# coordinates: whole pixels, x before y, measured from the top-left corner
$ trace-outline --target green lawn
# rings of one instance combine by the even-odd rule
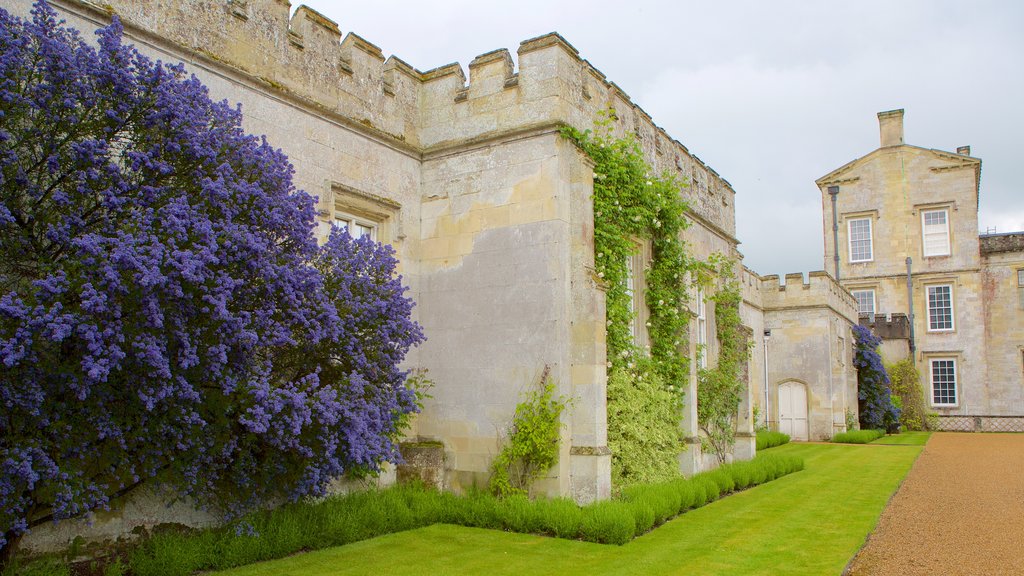
[[[805,458],[806,470],[731,496],[688,513],[621,547],[446,525],[437,525],[338,547],[216,573],[220,576],[329,576],[352,574],[417,575],[441,576],[451,574],[646,574],[774,574],[839,575],[876,523],[880,513],[922,448],[913,446],[880,447],[865,445],[789,444],[772,450],[795,454]]]
[[[890,444],[905,445],[922,446],[926,444],[932,432],[903,432],[905,433],[884,436],[872,442],[872,444]]]

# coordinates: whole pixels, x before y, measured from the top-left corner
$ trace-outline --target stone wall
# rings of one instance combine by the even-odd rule
[[[767,343],[768,351],[769,420],[771,429],[779,429],[779,386],[793,382],[807,392],[808,440],[828,440],[837,432],[845,431],[845,414],[847,410],[857,414],[856,371],[852,362],[853,337],[851,329],[857,318],[855,300],[827,272],[810,272],[805,282],[803,274],[787,274],[781,284],[777,275],[763,277],[760,287],[764,313],[764,329],[772,331]],[[756,400],[763,406],[763,388]]]
[[[1024,234],[982,237],[983,252],[982,257],[982,296],[984,303],[984,349],[989,386],[988,409],[985,415],[1008,416],[1024,416],[1024,287],[1019,276],[1024,268]]]

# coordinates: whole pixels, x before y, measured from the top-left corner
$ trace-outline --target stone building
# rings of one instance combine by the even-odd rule
[[[822,197],[826,266],[855,297],[862,320],[867,323],[890,322],[884,332],[886,361],[892,362],[912,354],[920,372],[928,406],[940,415],[943,428],[977,430],[1024,429],[1024,234],[978,235],[981,160],[970,155],[970,146],[959,147],[955,153],[909,145],[904,142],[903,109],[879,113],[880,148],[816,180]],[[901,315],[910,319],[903,330],[891,330],[893,318],[899,323]]]
[[[764,400],[764,388],[757,385],[759,405],[768,407],[766,418],[769,427],[787,433],[795,440],[827,441],[836,433],[845,431],[847,411],[854,416],[857,411],[857,381],[852,359],[852,326],[857,320],[855,301],[849,292],[843,288],[826,272],[818,271],[809,274],[805,283],[803,273],[787,274],[781,286],[777,276],[771,275],[762,279],[761,292],[765,330],[763,350],[767,363],[766,379],[768,394]]]
[[[692,255],[704,260],[714,253],[740,259],[735,224],[735,192],[728,182],[667,133],[555,32],[520,43],[515,60],[504,48],[479,56],[468,64],[469,78],[457,63],[422,73],[352,32],[343,36],[336,23],[302,5],[292,14],[287,0],[178,1],[134,0],[50,0],[70,26],[86,32],[107,24],[115,12],[124,23],[126,39],[152,58],[183,63],[209,88],[212,98],[241,103],[247,132],[264,135],[294,163],[296,186],[318,196],[321,235],[338,225],[394,246],[428,341],[406,358],[409,367],[426,368],[436,384],[409,437],[444,447],[435,476],[445,488],[456,490],[486,484],[490,464],[520,399],[547,366],[560,394],[573,398],[572,410],[565,415],[559,462],[539,484],[539,491],[587,502],[610,497],[611,487],[606,406],[605,288],[594,271],[593,163],[558,131],[564,125],[588,129],[602,110],[615,109],[615,133],[635,135],[650,165],[685,182],[692,226],[683,233]],[[754,456],[754,407],[765,425],[786,427],[799,439],[826,439],[844,426],[846,410],[856,410],[848,332],[855,314],[854,298],[825,273],[812,273],[808,282],[787,276],[785,285],[742,268],[741,319],[756,341],[746,372],[748,385],[737,415],[737,443],[731,457],[745,459]],[[168,510],[153,496],[131,499],[118,513],[98,515],[90,530],[94,536],[107,537],[168,520],[197,524],[211,521],[180,505]],[[689,379],[678,383],[688,398],[682,420],[688,448],[680,454],[679,471],[690,474],[716,464],[702,452],[696,413],[696,362]],[[707,362],[715,364],[714,307],[693,303],[689,357],[696,357],[697,342],[706,342]],[[86,528],[73,522],[39,530],[26,544],[58,546]],[[0,0],[0,8],[25,17],[31,0]],[[635,270],[644,270],[642,250]]]

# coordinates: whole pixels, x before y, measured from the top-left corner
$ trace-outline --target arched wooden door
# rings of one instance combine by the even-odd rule
[[[806,386],[798,382],[785,382],[778,387],[779,408],[779,430],[784,433],[790,435],[792,440],[808,441],[808,418]]]

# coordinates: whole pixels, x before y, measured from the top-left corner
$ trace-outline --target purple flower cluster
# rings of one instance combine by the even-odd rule
[[[211,101],[205,87],[180,66],[151,61],[123,42],[120,22],[98,31],[98,48],[89,46],[41,1],[27,22],[0,10],[0,548],[39,522],[68,518],[108,507],[112,499],[151,479],[169,483],[204,505],[235,513],[268,500],[322,493],[328,482],[341,474],[370,472],[397,456],[398,423],[416,408],[416,396],[398,366],[409,349],[423,340],[388,247],[337,232],[320,248],[314,238],[314,199],[292,185],[292,168],[284,154],[241,130],[241,109]]]
[[[890,380],[880,356],[877,351],[882,339],[874,336],[868,328],[856,324],[853,328],[855,339],[854,365],[858,374],[858,390],[860,425],[862,429],[878,429],[891,430],[899,426],[900,409],[893,405],[891,395]]]

